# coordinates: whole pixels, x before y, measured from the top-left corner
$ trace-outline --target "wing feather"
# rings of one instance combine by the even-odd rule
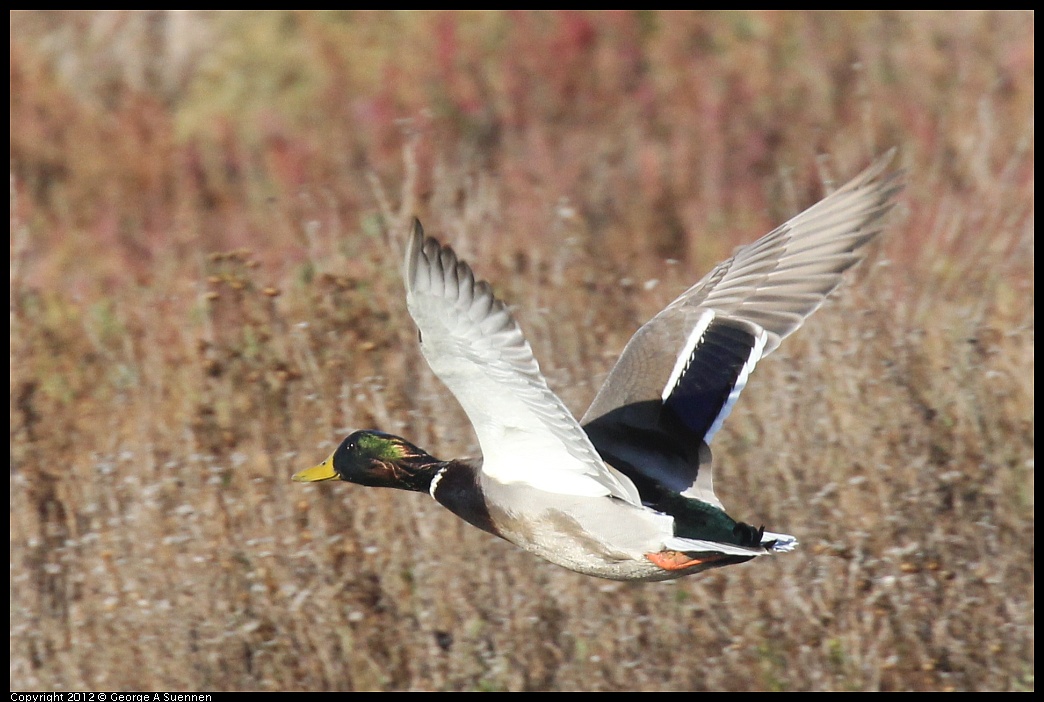
[[[605,464],[572,414],[548,387],[526,339],[504,303],[496,298],[487,282],[477,281],[468,264],[459,260],[453,250],[426,236],[416,220],[406,248],[403,272],[409,311],[420,331],[422,352],[433,371],[455,396],[474,426],[484,457],[482,472],[502,483],[522,482],[547,491],[579,495],[612,495],[639,505],[639,494],[630,480]]]
[[[863,257],[865,245],[879,233],[901,187],[899,172],[888,172],[891,152],[842,187],[760,239],[741,248],[644,325],[633,335],[581,421],[602,456],[641,456],[645,460],[616,465],[633,478],[645,477],[684,494],[720,505],[713,493],[709,451],[698,451],[690,445],[706,443],[725,419],[757,362],[777,349],[781,341],[799,328],[841,282],[843,274]],[[732,364],[731,392],[721,386],[725,380],[721,372],[709,379],[684,375],[699,370],[698,356],[705,365],[711,353],[704,344],[705,337],[727,325],[750,328],[750,334],[733,338],[729,358],[746,360]],[[703,407],[683,407],[680,403],[706,403]],[[684,417],[699,418],[684,426]],[[680,387],[684,395],[671,395]]]

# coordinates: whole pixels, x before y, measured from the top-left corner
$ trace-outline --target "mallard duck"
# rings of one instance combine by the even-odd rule
[[[529,345],[508,309],[450,248],[427,236],[416,219],[406,245],[403,273],[408,309],[419,330],[422,352],[433,371],[462,405],[477,434],[483,460],[440,460],[401,437],[371,430],[351,433],[323,463],[292,476],[299,483],[337,479],[362,485],[428,492],[436,501],[469,523],[556,564],[584,574],[618,580],[664,580],[795,549],[797,538],[733,520],[713,491],[710,442],[725,421],[757,363],[794,332],[839,284],[843,273],[861,259],[863,247],[878,234],[900,188],[898,175],[887,171],[890,154],[832,194],[720,264],[639,329],[630,340],[579,423],[548,386]]]

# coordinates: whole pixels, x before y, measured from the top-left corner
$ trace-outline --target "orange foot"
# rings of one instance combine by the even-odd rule
[[[697,559],[692,558],[684,553],[676,551],[666,550],[661,552],[645,554],[645,557],[657,566],[665,570],[672,571],[685,569],[702,564],[716,561],[723,557],[721,554],[713,554]]]

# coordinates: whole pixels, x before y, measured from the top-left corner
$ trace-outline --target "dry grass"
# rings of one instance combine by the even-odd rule
[[[11,689],[253,689],[1032,690],[1034,686],[1034,516],[1033,15],[1004,13],[442,14],[14,13],[11,18]],[[621,584],[587,578],[547,564],[465,525],[425,496],[335,484],[298,486],[288,476],[324,455],[349,429],[380,426],[447,457],[477,450],[462,413],[422,363],[397,277],[399,225],[412,213],[454,246],[513,304],[553,386],[579,415],[631,331],[738,244],[756,237],[895,144],[909,184],[886,241],[842,292],[758,369],[716,444],[718,494],[736,517],[799,536],[800,551],[667,584]]]

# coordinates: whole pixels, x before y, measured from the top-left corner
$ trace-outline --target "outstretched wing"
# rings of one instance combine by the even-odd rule
[[[547,491],[578,495],[612,495],[639,505],[639,495],[632,482],[605,464],[571,413],[547,385],[529,345],[506,306],[494,296],[487,282],[477,281],[470,267],[456,256],[452,249],[425,235],[417,220],[407,244],[403,271],[409,311],[420,331],[422,351],[432,370],[457,398],[475,429],[483,455],[483,473],[502,483],[524,483]]]
[[[901,187],[898,172],[886,173],[891,152],[847,184],[722,263],[637,331],[626,347],[581,422],[603,457],[635,479],[648,478],[679,493],[721,506],[713,492],[708,444],[728,415],[757,362],[777,348],[783,338],[794,332],[841,282],[843,273],[862,258],[862,248],[881,231],[884,219]]]

